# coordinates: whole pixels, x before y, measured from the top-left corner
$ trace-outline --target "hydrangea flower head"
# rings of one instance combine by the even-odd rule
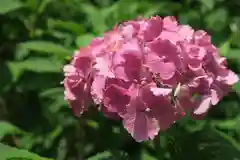
[[[88,109],[89,103],[94,102],[99,109],[108,117],[120,119],[124,127],[132,136],[137,141],[143,141],[154,138],[160,131],[168,129],[171,125],[184,116],[187,111],[191,112],[193,118],[198,118],[205,115],[210,108],[218,103],[230,90],[232,85],[238,82],[238,76],[232,71],[227,68],[225,58],[220,56],[217,49],[211,42],[211,37],[203,30],[196,31],[187,25],[180,25],[174,17],[161,17],[157,16],[146,19],[140,19],[126,22],[116,27],[111,31],[105,33],[103,37],[96,38],[86,47],[82,48],[74,54],[72,62],[64,67],[65,79],[64,78],[65,97],[68,101],[75,115],[79,116]]]

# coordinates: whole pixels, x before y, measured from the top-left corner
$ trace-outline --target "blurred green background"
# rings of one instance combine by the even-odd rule
[[[60,83],[63,79],[62,66],[66,64],[74,51],[80,47],[88,44],[93,37],[101,35],[118,23],[141,16],[148,17],[154,15],[166,16],[171,15],[176,16],[179,21],[184,24],[189,24],[196,29],[204,29],[212,36],[214,44],[219,48],[222,55],[228,58],[229,68],[240,74],[240,0],[234,0],[101,0],[0,0],[0,136],[0,160],[46,160],[46,157],[57,160],[160,160],[240,160],[240,84],[235,85],[232,92],[216,106],[212,108],[204,120],[194,121],[187,117],[173,125],[168,131],[161,133],[159,137],[152,141],[137,144],[122,127],[121,122],[105,119],[102,114],[93,109],[85,114],[79,119],[74,117],[63,97],[63,87]]]

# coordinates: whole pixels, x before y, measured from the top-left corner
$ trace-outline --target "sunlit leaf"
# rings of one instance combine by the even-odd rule
[[[105,152],[99,153],[98,154],[87,159],[88,160],[110,160],[111,154],[110,152],[106,151]]]
[[[236,91],[240,96],[240,82],[236,83],[233,87],[233,90]]]
[[[1,160],[14,160],[18,159],[33,160],[49,160],[51,159],[41,157],[36,154],[32,153],[28,152],[30,151],[15,148],[5,145],[1,143],[0,144],[0,152]]]
[[[220,54],[223,56],[227,57],[230,49],[230,44],[231,46],[230,41],[227,41],[223,43],[220,47]]]
[[[215,0],[200,0],[200,2],[210,10],[213,9],[213,8],[215,4]]]
[[[18,62],[13,62],[11,63],[18,67],[14,69],[18,69],[22,71],[25,70],[27,70],[35,72],[60,72],[62,70],[62,66],[60,62],[49,59],[39,58],[32,58]]]
[[[205,21],[209,29],[216,30],[214,31],[219,31],[223,29],[227,24],[228,12],[227,10],[223,8],[218,8],[220,9],[214,10],[209,14],[205,17]],[[219,18],[220,17],[222,18]]]
[[[143,152],[142,154],[142,158],[140,159],[145,160],[156,160],[158,159],[150,155],[146,152]]]
[[[21,2],[22,1],[16,0],[0,0],[0,14],[4,14],[18,9],[24,6],[23,5]]]
[[[78,36],[76,40],[76,44],[78,48],[79,47],[87,46],[94,37],[92,34],[83,34],[85,35]]]
[[[26,41],[28,42],[24,42],[20,44],[20,47],[30,50],[40,52],[46,53],[50,53],[54,54],[63,58],[66,56],[70,55],[72,52],[72,50],[64,47],[63,45],[62,47],[62,45],[47,41]]]
[[[19,128],[13,125],[8,122],[4,121],[0,121],[0,139],[4,136],[10,134],[23,133]]]
[[[85,3],[82,3],[82,7],[81,8],[84,13],[85,13],[88,18],[87,19],[92,26],[95,32],[98,33],[102,33],[108,29],[108,25],[107,27],[104,17],[105,16],[102,16],[103,13],[98,8],[93,5]]]
[[[56,28],[57,29],[64,29],[68,31],[70,31],[76,34],[77,35],[79,35],[85,31],[85,30],[82,25],[72,21],[67,21],[56,19],[48,19],[48,27],[52,29]]]

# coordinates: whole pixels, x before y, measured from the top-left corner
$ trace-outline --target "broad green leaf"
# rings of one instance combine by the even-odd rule
[[[226,56],[227,59],[239,61],[240,59],[240,55],[239,57],[240,53],[240,49],[230,49],[227,55]]]
[[[102,11],[93,5],[85,3],[82,3],[82,8],[81,6],[82,11],[86,14],[87,18],[87,19],[92,26],[95,32],[98,33],[102,33],[108,29],[108,26],[106,24],[105,19],[103,15]]]
[[[46,90],[45,90],[42,92],[40,94],[41,97],[46,97],[53,98],[54,96],[54,95],[58,94],[62,94],[64,91],[62,87],[61,88],[59,87],[57,88],[53,88]]]
[[[227,41],[223,43],[220,47],[220,54],[223,56],[227,57],[230,49],[230,44],[231,46],[230,41]]]
[[[35,72],[60,72],[62,70],[62,66],[61,63],[56,60],[55,61],[50,59],[42,58],[31,58],[26,60],[18,62],[12,62],[11,66],[15,65],[19,71],[16,71],[17,75],[21,73],[17,73],[18,72],[22,72],[23,70],[27,70]]]
[[[147,17],[154,16],[159,10],[159,6],[153,6],[148,8],[150,9],[148,10],[144,13],[144,17],[149,18]]]
[[[74,32],[77,36],[78,35],[82,34],[85,30],[83,26],[82,25],[72,21],[67,21],[56,19],[48,19],[48,27],[51,29],[64,29],[68,31]]]
[[[110,152],[106,151],[105,152],[99,153],[98,154],[87,159],[88,160],[108,160],[109,159],[110,160],[111,154]]]
[[[90,34],[83,34],[85,35],[78,36],[76,40],[76,44],[78,48],[79,47],[87,46],[91,41],[94,37],[94,35]]]
[[[48,158],[44,158],[37,155],[38,154],[30,153],[29,151],[15,148],[5,145],[4,144],[0,143],[0,156],[1,160],[22,159],[31,160],[51,160]]]
[[[215,31],[219,31],[223,29],[224,29],[225,26],[226,28],[228,16],[228,12],[227,10],[223,8],[218,8],[220,9],[214,10],[209,14],[205,17],[205,21],[207,25],[208,28],[213,30]],[[220,17],[222,18],[219,18]]]
[[[211,123],[213,126],[216,126],[222,129],[226,129],[230,130],[228,129],[235,130],[240,130],[240,126],[238,125],[240,122],[240,116],[237,117],[233,119],[221,120],[212,120]]]
[[[142,155],[141,160],[156,160],[158,159],[150,155],[146,152],[143,152]]]
[[[215,4],[215,0],[200,0],[200,1],[203,5],[207,7],[208,11],[209,10],[213,9]]]
[[[61,57],[61,58],[65,58],[63,57],[70,55],[72,52],[72,50],[64,47],[65,46],[48,41],[26,41],[28,42],[24,42],[20,44],[20,47],[30,50],[40,52],[47,53],[51,53]]]
[[[19,67],[18,63],[13,61],[14,62],[8,62],[7,65],[8,66],[11,73],[13,82],[16,82],[19,78],[23,70]]]
[[[42,14],[47,6],[51,1],[52,0],[41,0],[41,3],[38,9],[38,14]]]
[[[12,134],[23,133],[19,128],[13,125],[8,122],[4,121],[0,121],[0,141],[1,139],[1,138],[5,136],[5,135]]]
[[[18,9],[24,6],[23,5],[21,2],[22,1],[16,0],[0,0],[0,14],[4,14]]]

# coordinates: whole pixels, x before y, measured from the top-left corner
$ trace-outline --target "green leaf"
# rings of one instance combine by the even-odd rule
[[[56,44],[52,42],[46,41],[26,41],[28,42],[24,42],[19,45],[19,47],[21,47],[25,49],[39,52],[47,53],[51,53],[56,55],[62,58],[64,58],[66,56],[70,55],[73,51],[70,49],[66,48],[63,46],[59,44]]]
[[[207,7],[208,11],[209,10],[213,9],[215,4],[215,0],[200,0],[200,1],[203,5]]]
[[[78,36],[76,40],[76,44],[78,48],[79,47],[87,46],[91,41],[94,37],[94,35],[90,34],[83,34],[85,35]]]
[[[230,49],[228,53],[225,57],[228,59],[235,60],[239,61],[240,59],[240,55],[239,57],[240,53],[240,49]]]
[[[191,133],[174,133],[179,135],[175,137],[174,148],[176,148],[171,151],[171,158],[173,159],[184,160],[188,159],[203,160],[201,159],[208,160],[239,160],[240,154],[240,146],[235,140],[225,133],[217,130],[215,128],[211,127],[206,127],[202,130]],[[169,145],[169,149],[173,148],[172,143],[170,147]],[[187,144],[185,143],[188,142]]]
[[[4,121],[0,121],[0,139],[6,135],[11,134],[23,133],[20,129],[13,125],[9,123]]]
[[[220,49],[220,54],[223,56],[227,57],[227,55],[229,52],[231,43],[229,42],[231,41],[227,41],[225,42],[221,45],[219,49]]]
[[[12,81],[12,77],[10,68],[4,63],[0,62],[0,73],[1,77],[0,84],[0,93],[4,91],[5,91],[6,88],[10,85]]]
[[[98,154],[87,159],[88,160],[104,160],[108,159],[111,160],[109,158],[111,157],[111,153],[107,151],[100,153],[98,153]]]
[[[0,144],[0,152],[1,160],[11,160],[15,159],[15,160],[19,159],[18,160],[22,159],[31,160],[51,160],[48,158],[44,158],[37,155],[38,154],[30,153],[29,151],[15,148],[5,145],[1,143]]]
[[[237,117],[233,119],[221,120],[214,120],[210,123],[214,126],[216,126],[222,129],[226,129],[231,130],[229,129],[236,130],[240,130],[240,126],[238,125],[240,121],[240,116]]]
[[[223,29],[224,29],[225,26],[226,28],[228,16],[228,12],[227,10],[223,8],[218,8],[220,9],[214,10],[209,14],[205,17],[205,21],[207,25],[208,28],[213,30],[215,31],[219,31]],[[219,18],[220,17],[222,18]]]
[[[60,72],[62,70],[62,66],[61,63],[55,60],[48,59],[42,58],[31,58],[26,60],[18,62],[12,62],[11,65],[14,66],[18,67],[14,69],[18,69],[18,71],[14,71],[17,73],[15,74],[20,74],[23,70],[27,70],[35,72]]]
[[[142,158],[140,159],[145,160],[156,160],[158,159],[150,155],[145,151],[146,152],[142,152]]]
[[[16,0],[0,0],[0,14],[5,14],[12,11],[16,10],[22,7],[23,5],[20,1]]]
[[[236,83],[233,87],[233,89],[239,96],[240,94],[240,82]]]
[[[52,0],[42,0],[37,12],[39,13],[37,14],[42,14],[46,8],[47,6],[51,1]]]
[[[84,3],[82,3],[82,8],[81,6],[82,11],[86,14],[88,20],[91,25],[96,33],[102,33],[108,29],[108,26],[106,24],[105,19],[103,15],[104,14],[101,10],[90,4]]]
[[[55,96],[54,95],[58,94],[62,94],[64,92],[63,88],[57,87],[59,88],[53,88],[46,90],[45,90],[42,92],[40,94],[41,97],[47,97],[51,98]]]
[[[82,25],[72,21],[67,21],[56,19],[48,19],[48,27],[51,29],[63,29],[73,32],[77,35],[79,35],[85,31],[84,27]]]

